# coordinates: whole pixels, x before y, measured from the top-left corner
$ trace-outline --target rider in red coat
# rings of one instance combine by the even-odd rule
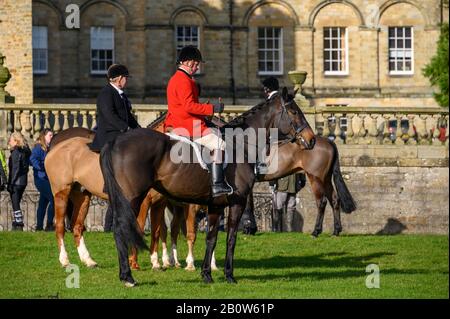
[[[211,116],[215,113],[219,113],[223,111],[224,107],[223,103],[212,104],[206,103],[199,103],[198,95],[199,91],[193,76],[197,71],[200,63],[203,62],[200,51],[195,46],[186,46],[181,51],[178,58],[178,69],[169,81],[167,89],[168,111],[164,125],[166,130],[172,129],[175,134],[193,137],[194,141],[205,146],[213,152],[211,173],[212,195],[214,197],[226,194],[232,194],[233,188],[224,181],[223,164],[221,160],[226,147],[225,142],[219,134],[207,127],[204,118],[206,116]]]

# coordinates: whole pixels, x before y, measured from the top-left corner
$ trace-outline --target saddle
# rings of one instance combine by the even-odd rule
[[[169,136],[172,140],[175,140],[180,142],[189,144],[192,148],[194,151],[195,157],[193,158],[194,162],[195,163],[199,163],[201,167],[209,172],[211,172],[211,164],[207,163],[203,160],[202,153],[206,147],[185,136],[178,135],[168,131],[165,134]],[[223,168],[226,168],[228,161],[228,156],[226,150],[225,152],[224,160],[223,164]]]

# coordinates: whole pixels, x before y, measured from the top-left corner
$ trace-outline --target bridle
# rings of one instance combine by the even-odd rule
[[[294,102],[294,100],[292,100],[286,103],[282,97],[280,97],[281,103],[281,112],[278,121],[276,128],[277,126],[278,128],[284,113],[286,113],[288,117],[290,126],[292,132],[293,130],[294,134],[288,133],[286,136],[286,140],[289,142],[293,143],[299,140],[300,142],[305,148],[309,149],[310,147],[309,145],[301,134],[302,131],[309,126],[306,120],[302,124],[298,126],[294,123],[289,115],[286,107]]]

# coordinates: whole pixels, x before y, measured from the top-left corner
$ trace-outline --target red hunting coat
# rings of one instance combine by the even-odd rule
[[[164,125],[165,129],[171,127],[176,130],[176,128],[184,128],[189,132],[189,136],[193,137],[194,131],[203,133],[207,128],[204,120],[204,116],[209,116],[213,115],[213,104],[199,103],[198,96],[199,92],[195,80],[190,77],[190,76],[179,68],[169,81],[167,89],[168,111]],[[200,128],[194,128],[194,120],[200,121],[199,124]]]

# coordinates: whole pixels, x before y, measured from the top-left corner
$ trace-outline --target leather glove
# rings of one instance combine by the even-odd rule
[[[213,112],[216,113],[222,113],[224,109],[224,103],[215,103],[217,104],[213,104]]]

